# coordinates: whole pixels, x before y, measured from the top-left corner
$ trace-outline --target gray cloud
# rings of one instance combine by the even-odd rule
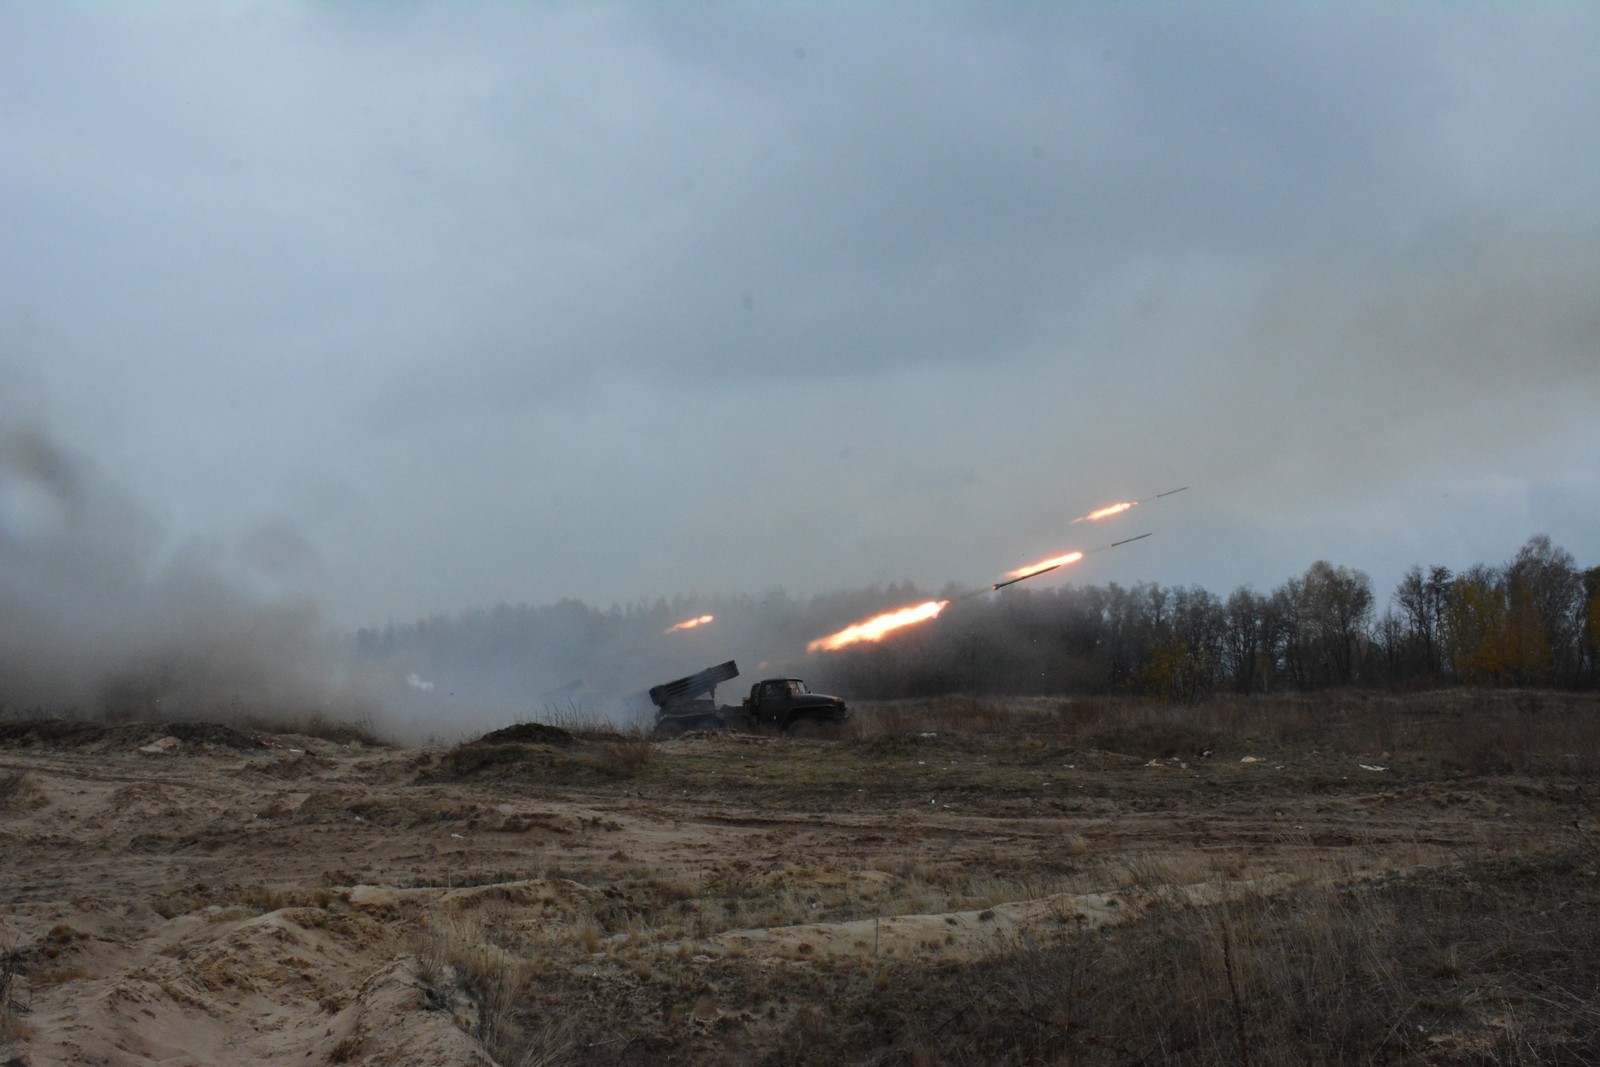
[[[150,510],[160,537],[230,544],[254,589],[314,584],[348,625],[503,600],[612,600],[783,585],[800,592],[899,579],[976,581],[1077,538],[1069,519],[1104,501],[1199,482],[1191,498],[1125,521],[1160,523],[1161,538],[1078,569],[1081,578],[1269,585],[1321,556],[1394,577],[1410,561],[1500,559],[1537,529],[1594,559],[1595,371],[1600,75],[1588,55],[1600,14],[1577,6],[1278,9],[1046,5],[949,7],[413,5],[90,8],[8,7],[0,16],[14,58],[0,74],[1,224],[13,253],[0,267],[0,359],[22,370],[58,430]]]

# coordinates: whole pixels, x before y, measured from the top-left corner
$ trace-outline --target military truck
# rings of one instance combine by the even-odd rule
[[[756,682],[739,706],[716,705],[715,686],[739,675],[736,662],[730,661],[649,689],[649,696],[657,710],[654,730],[657,737],[669,737],[693,730],[774,728],[785,733],[819,724],[846,722],[850,716],[847,706],[839,697],[811,692],[802,680],[795,678],[771,678]]]

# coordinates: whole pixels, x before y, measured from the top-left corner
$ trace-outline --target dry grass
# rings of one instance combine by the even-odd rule
[[[1026,739],[1155,758],[1194,755],[1210,750],[1233,753],[1260,748],[1329,748],[1354,754],[1401,753],[1445,762],[1453,769],[1484,773],[1552,771],[1584,775],[1600,774],[1600,699],[1591,694],[1482,690],[1454,690],[1404,695],[1351,691],[1224,698],[1197,705],[1169,705],[1128,698],[1089,698],[1064,701],[983,699],[964,697],[870,703],[858,706],[849,736],[860,743],[924,737]]]
[[[447,780],[483,776],[523,778],[558,784],[588,784],[635,778],[647,773],[656,754],[651,736],[640,727],[619,730],[601,722],[566,718],[555,724],[527,722],[496,730],[447,750],[427,777]]]
[[[32,717],[0,712],[0,744],[15,745],[47,744],[74,747],[110,740],[143,743],[162,736],[176,736],[182,741],[222,748],[247,749],[259,747],[253,733],[302,735],[344,744],[387,748],[389,743],[381,737],[369,715],[337,720],[317,711],[304,714],[290,711],[267,713],[230,710],[194,719],[172,721],[153,715],[125,715]]]
[[[638,777],[649,768],[654,758],[655,748],[650,738],[642,734],[631,734],[590,744],[582,751],[582,757],[595,769],[608,776],[621,779]]]
[[[1600,949],[1600,883],[1595,882],[1592,851],[1575,840],[1574,848],[1402,877],[1246,887],[1214,905],[1185,890],[1214,875],[1214,868],[1151,857],[1086,876],[1111,879],[1148,901],[1132,920],[1101,930],[1032,928],[976,956],[775,963],[737,950],[709,957],[687,944],[670,950],[659,938],[691,927],[689,904],[705,910],[721,900],[757,922],[814,921],[820,892],[799,885],[824,873],[636,871],[556,920],[527,924],[514,904],[500,903],[474,914],[430,913],[410,940],[427,1006],[457,1013],[500,1064],[653,1064],[670,1055],[705,1064],[1109,1064],[1132,1063],[1291,1065],[1359,1062],[1494,1063],[1594,1062],[1600,1048],[1600,979],[1591,966]],[[910,863],[886,874],[879,907],[921,910],[959,898],[1013,900],[1053,886],[1012,884]],[[1253,874],[1247,855],[1216,863]]]
[[[249,885],[225,888],[220,896],[223,902],[241,906],[263,914],[290,908],[306,908],[327,909],[338,896],[331,889],[323,888],[305,889],[297,887]]]
[[[0,1045],[13,1041],[23,1040],[31,1036],[32,1030],[20,1016],[26,1009],[17,986],[17,981],[21,974],[24,952],[14,944],[0,949]]]
[[[341,744],[388,748],[389,742],[381,736],[370,715],[362,714],[349,719],[331,718],[318,710],[305,715],[290,713],[245,716],[240,721],[245,727],[264,733],[302,735]]]
[[[476,1036],[488,1046],[493,1046],[505,1030],[511,1010],[527,979],[526,966],[493,941],[488,925],[483,919],[448,914],[431,920],[415,940],[419,979],[437,993],[444,993],[454,985],[475,1004],[477,1011]]]
[[[484,892],[420,894],[380,913],[387,929],[405,931],[424,1006],[461,1020],[499,1064],[770,1064],[1455,1063],[1600,1062],[1600,838],[1591,809],[1600,759],[1600,702],[1589,697],[1465,692],[1400,697],[1357,693],[1256,697],[1181,708],[1119,699],[1002,702],[970,698],[864,705],[837,737],[718,736],[655,743],[641,733],[567,721],[570,743],[476,742],[394,763],[388,782],[329,780],[251,809],[353,842],[414,839],[404,865],[373,863],[371,881],[394,886],[489,886]],[[215,904],[246,913],[291,908],[350,914],[349,894],[279,883],[277,869],[246,885],[174,884],[158,906],[176,914]],[[921,915],[909,953],[829,954],[817,926]],[[1115,895],[1117,915],[1071,911],[1065,898]],[[376,1032],[353,1034],[338,1054],[354,1062],[375,1055]],[[32,988],[75,975],[68,955]],[[980,922],[1019,932],[979,943]]]
[[[1164,1063],[1277,1065],[1357,1062],[1488,1063],[1593,1062],[1600,1049],[1600,982],[1589,963],[1600,944],[1600,892],[1562,855],[1519,863],[1477,865],[1437,877],[1250,893],[1213,907],[1182,903],[1150,908],[1141,919],[1099,933],[1035,932],[1000,945],[977,962],[881,961],[871,970],[811,967],[789,972],[788,998],[827,1009],[823,1017],[803,1008],[764,1041],[766,1063],[822,1064],[844,1062],[949,1064]]]
[[[574,1047],[564,1013],[555,1013],[540,1020],[531,1019],[524,1006],[534,997],[535,964],[501,943],[506,939],[504,911],[468,918],[450,913],[431,917],[412,937],[416,974],[430,1008],[447,1009],[462,1000],[475,1018],[472,1032],[497,1063],[526,1067],[551,1067],[569,1062],[567,1057]]]
[[[1256,1065],[1398,1061],[1429,1063],[1595,1062],[1600,984],[1588,962],[1600,953],[1600,895],[1594,877],[1596,848],[1582,837],[1517,860],[1485,860],[1414,875],[1371,878],[1324,863],[1322,874],[1286,889],[1283,868],[1250,848],[1100,853],[1087,836],[1064,833],[1055,851],[1022,860],[1002,848],[947,857],[890,852],[879,862],[782,864],[736,861],[662,870],[613,862],[602,875],[568,872],[605,890],[537,929],[519,927],[514,909],[478,938],[496,946],[475,957],[520,991],[501,1024],[504,1034],[535,1035],[555,1017],[571,1021],[556,1041],[535,1040],[535,1062],[645,1064],[673,1054],[704,1063],[1052,1064],[1141,1062]],[[1595,774],[1595,703],[1578,698],[1531,706],[1524,698],[1466,693],[1402,699],[1359,694],[1242,700],[1179,708],[1117,700],[1007,704],[967,699],[863,706],[841,737],[796,742],[734,738],[647,748],[633,777],[660,795],[709,795],[782,810],[859,810],[863,804],[921,802],[933,791],[1004,813],[1016,797],[1036,806],[1043,787],[1075,765],[1103,776],[1072,781],[1142,805],[1158,797],[1200,805],[1219,788],[1368,797],[1377,779],[1361,779],[1358,762],[1392,763],[1412,786],[1506,773],[1556,776],[1562,797]],[[779,962],[738,946],[703,956],[702,948],[729,931],[990,908],[1003,903],[1114,889],[1140,902],[1137,918],[1103,929],[1034,930],[972,959],[959,953],[854,964],[787,949]],[[1275,848],[1314,855],[1313,841],[1287,825]],[[1226,883],[1226,903],[1207,904],[1209,887]],[[1242,765],[1243,752],[1269,757]]]
[[[28,774],[18,771],[0,772],[0,811],[20,811],[29,810],[43,805],[48,802],[43,792]]]
[[[290,908],[327,909],[338,899],[338,894],[330,888],[228,883],[217,884],[200,883],[186,886],[174,886],[154,903],[154,911],[165,918],[173,918],[207,907],[220,907],[232,910],[221,914],[234,918],[244,915],[257,915]]]
[[[925,733],[968,734],[1019,730],[1049,729],[1058,718],[1059,702],[992,699],[956,695],[931,699],[869,702],[852,706],[852,718],[846,726],[845,736],[858,742],[888,737],[919,736]]]

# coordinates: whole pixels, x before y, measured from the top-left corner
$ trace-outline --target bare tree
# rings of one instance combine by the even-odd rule
[[[1593,687],[1600,678],[1600,565],[1583,571],[1582,579],[1584,594],[1583,624],[1581,629],[1580,642],[1582,670],[1580,684]]]
[[[1265,599],[1246,586],[1238,589],[1229,597],[1223,610],[1224,622],[1222,643],[1223,669],[1236,691],[1243,693],[1264,690],[1270,683],[1273,664],[1268,652],[1265,629]]]
[[[1442,637],[1448,609],[1450,588],[1453,576],[1448,567],[1434,565],[1425,572],[1420,566],[1412,566],[1393,593],[1407,630],[1407,636],[1420,662],[1420,670],[1435,680],[1443,673]]]
[[[1357,679],[1358,645],[1365,638],[1373,607],[1373,597],[1370,578],[1363,572],[1317,560],[1307,571],[1300,584],[1300,595],[1297,606],[1313,684],[1346,684]]]
[[[1542,649],[1531,650],[1526,654],[1530,660],[1548,660],[1552,680],[1569,684],[1576,682],[1579,668],[1579,639],[1582,629],[1585,600],[1582,580],[1571,553],[1552,545],[1549,536],[1540,534],[1530,538],[1507,567],[1505,574],[1508,592],[1514,611],[1521,608],[1532,613],[1537,628],[1519,627],[1518,636],[1534,642],[1541,640],[1547,644],[1548,654]],[[1529,678],[1524,681],[1545,680]]]

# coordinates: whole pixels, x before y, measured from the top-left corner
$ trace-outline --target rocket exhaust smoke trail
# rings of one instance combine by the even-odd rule
[[[713,622],[715,617],[709,613],[695,618],[689,619],[666,628],[663,633],[671,633],[691,630]]]
[[[1141,504],[1149,502],[1184,491],[1190,487],[1184,486],[1136,501],[1127,501],[1115,503],[1095,510],[1086,515],[1073,520],[1074,524],[1090,521],[1099,521],[1127,511]]]

